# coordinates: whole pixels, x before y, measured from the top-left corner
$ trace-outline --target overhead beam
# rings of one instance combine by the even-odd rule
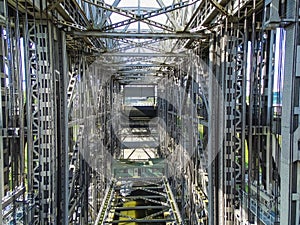
[[[116,198],[119,199],[127,199],[131,200],[140,199],[142,196],[145,200],[145,198],[148,199],[165,199],[166,197],[167,196],[155,195],[142,195],[140,196],[120,196]],[[142,190],[140,189],[134,189],[137,190]],[[164,207],[167,207],[165,206],[161,205]]]
[[[181,28],[172,14],[171,16],[168,12],[166,15],[168,19],[173,26],[176,30],[181,30]],[[156,0],[156,1],[160,6],[160,7],[164,8],[162,7],[166,7],[162,0]]]
[[[185,26],[184,31],[186,31],[190,28],[191,24],[193,24],[194,21],[197,20],[198,16],[202,6],[202,4],[205,4],[205,2],[201,3],[200,3],[197,8],[194,12],[187,24]]]
[[[107,11],[109,12],[106,12],[105,16],[102,21],[101,24],[101,26],[99,27],[103,28],[103,27],[112,14],[112,11]],[[112,5],[112,7],[117,7],[121,0],[115,0]]]
[[[199,1],[201,0],[188,1],[180,2],[167,6],[165,6],[159,9],[156,9],[154,10],[141,15],[136,14],[128,10],[119,8],[105,3],[100,1],[98,1],[95,3],[88,0],[82,0],[85,2],[93,5],[100,8],[104,9],[108,11],[113,12],[126,17],[133,18],[137,20],[146,19],[153,17],[180,9],[187,6],[192,5]]]
[[[122,69],[141,69],[145,68],[158,67],[170,67],[170,65],[166,64],[121,64],[116,66],[121,70]]]
[[[83,0],[83,1],[93,5],[100,8],[104,9],[110,12],[113,12],[126,17],[129,17],[129,19],[112,24],[105,27],[103,27],[102,31],[105,31],[114,29],[139,21],[141,21],[152,26],[154,26],[160,28],[164,30],[173,31],[174,29],[175,28],[150,20],[150,18],[160,15],[165,14],[166,14],[175,10],[181,9],[188,6],[192,5],[199,1],[200,0],[195,0],[191,2],[190,1],[186,1],[177,3],[167,6],[163,7],[159,9],[148,12],[144,14],[136,14],[127,10],[122,9],[105,3],[103,2],[98,1],[95,3],[88,0]]]
[[[44,11],[46,12],[51,10],[57,7],[60,3],[64,1],[65,0],[59,0],[55,1],[49,4]]]
[[[212,3],[211,4],[215,6],[217,10],[221,12],[223,14],[227,16],[231,16],[231,14],[220,4],[214,0],[210,0],[208,1]]]
[[[154,21],[149,19],[138,19],[138,20],[134,18],[130,18],[130,19],[125,20],[109,25],[102,28],[102,31],[106,31],[111,30],[124,26],[128,26],[133,23],[136,22],[143,22],[149,25],[162,29],[166,31],[174,31],[174,28],[160,23]]]
[[[133,53],[125,52],[123,53],[103,53],[99,55],[103,56],[107,56],[122,57],[149,57],[153,58],[154,57],[188,57],[188,54],[180,53]]]
[[[155,180],[153,181],[159,180],[156,182],[160,182],[160,179],[158,178],[151,178],[153,177],[148,178],[142,177],[144,178],[130,178],[130,181],[141,181],[148,180],[146,181]],[[161,186],[147,186],[147,189],[162,189],[165,187]],[[142,187],[144,186],[135,186],[131,189],[134,190],[138,190]],[[119,181],[127,181],[127,179],[119,179]],[[115,187],[115,190],[119,190],[122,188],[118,187]],[[116,167],[119,168],[127,168],[127,166],[123,166],[122,164],[122,167]],[[124,161],[129,161],[127,160],[121,160]],[[131,195],[130,197],[132,197]]]
[[[106,3],[101,1],[96,1],[96,3],[93,2],[88,0],[82,0],[87,3],[95,6],[99,8],[101,8],[108,11],[109,12],[113,12],[123,16],[133,18],[138,19],[137,15],[127,10],[122,9],[112,5]],[[108,14],[111,15],[111,14],[112,13]],[[116,5],[118,4],[113,4]]]
[[[120,81],[120,80],[123,81],[137,81],[141,82],[139,81],[148,82],[153,82],[158,80],[162,78],[160,77],[149,75],[145,76],[140,76],[142,77],[134,76],[122,76],[115,78]],[[128,149],[124,149],[122,150],[126,150]]]
[[[127,219],[129,220],[125,219],[127,220],[120,220],[106,221],[105,223],[109,224],[113,224],[128,223],[132,222],[141,223],[159,223],[172,222],[175,220],[173,219]]]
[[[169,6],[164,6],[160,8],[162,9],[155,10],[142,15],[141,19],[148,18],[149,18],[163,14],[165,14],[173,11],[179,9],[192,5],[199,1],[200,0],[196,0],[192,1],[188,1],[180,2],[173,4]]]
[[[120,211],[127,210],[125,211],[130,210],[139,210],[154,209],[166,209],[169,207],[163,206],[154,206],[149,205],[145,206],[141,206],[127,207],[111,207],[114,208],[116,210]]]
[[[117,73],[121,75],[132,74],[154,74],[159,73],[157,72],[163,73],[163,71],[159,71],[157,68],[157,70],[153,69],[147,70],[131,69],[133,70],[119,70]]]
[[[206,35],[205,35],[198,33],[181,32],[175,33],[133,33],[113,32],[104,32],[96,30],[91,30],[89,31],[74,31],[72,35],[82,37],[90,36],[88,37],[108,38],[119,38],[140,39],[201,39],[206,38]]]
[[[137,61],[133,60],[135,58],[131,58],[127,60],[117,61],[112,62],[111,65],[123,66],[128,65],[128,66],[135,65],[133,64]],[[171,67],[177,65],[174,63],[163,63],[159,61],[149,60],[148,58],[145,60],[141,61],[141,63],[150,63],[154,65],[171,66]],[[127,64],[127,63],[131,63],[132,64]]]
[[[83,1],[108,11],[109,12],[113,12],[126,17],[129,17],[130,19],[118,22],[118,23],[113,24],[103,27],[102,30],[105,31],[117,28],[123,26],[128,25],[137,21],[139,21],[143,20],[143,22],[162,29],[171,31],[175,30],[173,28],[157,22],[150,20],[149,18],[154,16],[152,13],[152,16],[144,16],[144,18],[141,18],[142,15],[138,15],[132,12],[107,4],[103,2],[97,1],[97,3],[94,3],[88,0],[83,0]],[[175,10],[174,8],[172,11]]]
[[[121,47],[116,48],[111,50],[110,52],[119,52],[124,51],[135,48],[140,47],[147,48],[147,46],[163,41],[165,41],[161,39],[161,40],[154,39],[142,42],[138,42],[130,40],[124,39],[125,38],[121,39],[117,39],[120,41],[128,44],[127,46]],[[155,33],[154,31],[153,33]]]

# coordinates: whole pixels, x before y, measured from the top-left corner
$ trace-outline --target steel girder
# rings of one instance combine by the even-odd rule
[[[54,57],[54,64],[56,67],[54,74],[56,78],[53,78],[59,82],[55,82],[55,88],[57,99],[56,122],[57,152],[57,186],[56,186],[58,194],[57,195],[57,218],[58,224],[67,224],[69,215],[68,204],[68,197],[69,191],[68,187],[69,181],[69,144],[68,117],[69,113],[68,106],[68,68],[67,59],[66,40],[66,36],[65,32],[61,31],[57,31],[57,38],[56,42],[54,46],[54,52],[51,54],[55,54],[59,57]],[[54,166],[54,172],[56,168]]]
[[[122,38],[124,39],[119,39],[121,42],[128,43],[128,45],[124,46],[120,44],[121,46],[118,47],[110,50],[107,52],[124,52],[127,50],[133,49],[136,48],[141,48],[153,50],[155,52],[164,52],[164,49],[162,49],[158,47],[150,46],[156,44],[160,44],[158,43],[165,40],[163,39],[154,39],[149,41],[137,42],[129,40]]]
[[[102,28],[103,31],[114,29],[119,27],[126,26],[139,20],[141,20],[141,16],[131,12],[127,10],[123,10],[123,9],[112,6],[103,2],[99,2],[99,0],[96,4],[91,2],[87,0],[83,0],[97,7],[99,7],[105,10],[106,10],[117,13],[118,14],[127,17],[131,18],[130,19],[116,23],[117,24],[111,24],[107,26]],[[143,21],[144,22],[152,26],[154,26],[164,30],[173,31],[173,28],[165,25],[148,19],[149,18],[144,18]],[[153,14],[152,16],[149,17],[153,17]],[[172,12],[174,10],[173,8]]]
[[[90,185],[94,182],[92,179],[92,171],[89,167],[89,163],[95,163],[89,160],[89,159],[94,156],[96,149],[91,149],[89,143],[95,136],[95,126],[97,126],[95,113],[96,109],[96,100],[94,94],[96,86],[91,87],[90,83],[93,82],[90,78],[90,74],[88,72],[86,64],[86,58],[82,56],[79,61],[71,61],[71,74],[76,74],[69,77],[68,93],[73,93],[74,98],[69,98],[69,116],[70,132],[74,135],[70,137],[74,144],[69,153],[69,175],[70,179],[68,184],[69,194],[68,199],[69,215],[68,219],[70,223],[88,223],[88,215],[90,207],[89,205],[88,192]],[[80,82],[75,82],[74,77],[77,81],[80,80]]]
[[[300,200],[299,196],[300,190],[299,180],[300,174],[300,159],[299,155],[300,143],[300,128],[299,124],[300,112],[299,102],[300,90],[299,79],[300,81],[299,70],[299,63],[298,63],[300,51],[299,42],[297,37],[299,36],[299,18],[298,13],[300,5],[298,1],[293,2],[287,2],[286,6],[289,13],[286,16],[294,22],[289,23],[284,27],[285,39],[286,40],[285,44],[284,74],[282,100],[282,122],[281,126],[282,138],[282,144],[280,156],[280,201],[280,224],[295,224],[299,223],[300,214]],[[280,35],[282,39],[284,36]]]
[[[20,223],[27,223],[27,216],[22,211],[23,208],[28,208],[24,199],[25,195],[25,149],[24,151],[27,128],[25,128],[26,122],[25,90],[22,81],[23,70],[22,69],[23,61],[21,60],[22,54],[19,50],[23,44],[21,35],[23,31],[22,24],[20,20],[21,13],[16,11],[15,17],[11,17],[10,11],[7,1],[0,1],[0,5],[1,9],[0,13],[1,17],[0,25],[1,39],[0,44],[1,48],[0,52],[1,58],[0,68],[1,90],[1,119],[0,156],[0,171],[1,175],[0,182],[0,209],[0,223],[6,224],[18,221]]]
[[[66,46],[64,33],[56,31],[53,25],[43,21],[39,23],[35,22],[28,22],[28,36],[24,39],[27,41],[25,46],[27,57],[25,57],[26,63],[28,63],[27,72],[27,108],[28,112],[27,116],[28,168],[28,186],[29,204],[33,205],[33,209],[28,209],[29,223],[49,224],[50,223],[66,223],[68,220],[68,160],[67,101],[67,91],[66,74],[67,70],[66,59]],[[55,39],[50,35],[56,33]],[[58,97],[56,102],[54,96]]]
[[[103,199],[102,191],[108,183],[111,176],[110,172],[111,160],[112,155],[118,151],[118,144],[111,127],[111,121],[114,114],[113,104],[119,105],[116,96],[118,87],[111,78],[111,71],[102,67],[102,63],[91,65],[88,69],[84,64],[86,57],[82,56],[82,61],[78,67],[78,79],[80,80],[75,87],[74,92],[70,125],[74,133],[78,132],[77,138],[73,137],[76,142],[72,151],[72,157],[70,163],[70,169],[72,180],[70,183],[70,221],[74,223],[81,221],[88,224],[88,219],[96,220],[96,215]],[[88,197],[88,191],[89,189],[94,199],[89,201]],[[90,213],[91,218],[89,218],[87,213]],[[82,215],[84,209],[85,215]]]
[[[234,223],[236,220],[234,210],[240,207],[240,203],[241,201],[239,193],[241,189],[242,181],[242,168],[244,164],[244,150],[245,128],[245,111],[245,97],[243,91],[245,87],[245,67],[244,69],[245,61],[244,52],[245,46],[244,37],[239,32],[241,31],[237,30],[234,36],[229,36],[226,41],[225,70],[225,103],[224,107],[226,112],[225,117],[225,136],[224,153],[223,158],[225,167],[224,172],[224,195],[225,202],[224,206],[224,218],[226,218],[224,224],[228,223]]]
[[[133,12],[132,9],[123,9],[117,5],[122,1],[118,0],[111,5],[99,1],[95,2],[85,0],[79,5],[85,9],[80,11],[81,13],[86,12],[86,7],[87,5],[91,13],[95,8],[97,9],[106,10],[108,13],[103,18],[99,31],[104,31],[105,29],[105,24],[108,24],[106,28],[110,27],[110,29],[116,28],[119,26],[125,26],[121,33],[108,33],[95,31],[91,30],[89,34],[78,31],[73,32],[73,36],[81,36],[83,37],[91,35],[93,39],[101,38],[101,43],[109,40],[123,38],[123,41],[128,42],[125,38],[140,38],[138,39],[150,38],[154,40],[148,41],[146,46],[142,43],[136,44],[131,42],[131,45],[123,47],[109,46],[104,50],[108,52],[112,49],[115,51],[126,51],[136,47],[143,46],[143,47],[154,51],[163,52],[161,48],[152,47],[151,44],[161,40],[179,39],[184,38],[193,39],[206,38],[205,35],[178,32],[176,33],[169,33],[165,34],[157,33],[151,26],[157,26],[158,23],[150,20],[151,18],[159,15],[166,14],[168,19],[168,23],[159,25],[160,29],[167,31],[181,31],[182,24],[184,24],[191,16],[193,17],[191,8],[196,7],[200,1],[194,1],[176,2],[169,6],[165,6],[161,1],[157,1],[161,8],[144,13],[141,13],[140,7],[137,6],[137,12]],[[129,24],[133,22],[145,22],[149,24],[149,30],[153,32],[143,34],[145,33],[132,34],[128,29]],[[129,20],[122,21],[118,23],[109,25],[109,18],[113,13],[115,13],[129,18]],[[76,21],[72,27],[76,30],[78,28],[83,30],[82,23],[77,22],[80,20],[72,20]],[[168,44],[164,43],[167,53],[168,51]],[[179,9],[181,9],[179,13]]]
[[[103,38],[119,38],[138,39],[188,39],[199,39],[206,38],[206,35],[201,34],[197,33],[182,32],[174,33],[132,33],[112,32],[103,32],[95,30],[96,31],[82,31],[84,32],[78,31],[74,31],[73,34],[78,37],[87,36]]]
[[[103,21],[100,27],[99,31],[105,31],[103,25],[108,24],[106,27],[110,29],[114,29],[120,26],[125,26],[121,33],[124,33],[126,39],[126,35],[129,33],[128,28],[129,24],[135,22],[143,22],[148,23],[150,31],[154,32],[153,26],[159,27],[162,31],[175,32],[182,31],[181,27],[192,17],[193,17],[191,8],[195,8],[199,1],[198,0],[194,1],[176,2],[169,6],[165,6],[161,1],[157,1],[161,8],[150,11],[146,13],[140,13],[140,9],[137,14],[127,9],[122,9],[121,7],[117,7],[121,0],[116,1],[111,5],[99,1],[95,3],[95,2],[85,0],[79,5],[75,3],[76,7],[84,7],[84,10],[76,10],[80,13],[87,13],[86,7],[90,8],[90,12],[94,11],[95,6],[102,11],[107,10],[107,13],[102,17]],[[130,18],[129,20],[122,21],[115,24],[109,24],[109,17],[112,16],[112,12]],[[61,23],[71,27],[76,30],[76,29],[85,30],[83,23],[76,19],[73,19],[74,22],[65,21],[61,21]],[[161,15],[166,13],[168,21],[166,24],[161,24],[154,21],[150,20],[150,18]],[[94,41],[99,40],[100,45],[104,48],[103,44],[107,41],[112,42],[111,37],[107,37],[106,36],[100,39],[95,38],[97,37],[92,37]],[[116,48],[117,41],[113,43],[115,44],[109,43],[111,44],[106,43],[106,49]],[[67,14],[69,13],[61,11],[57,10],[63,15]],[[75,7],[63,7],[67,12],[67,8],[73,9]],[[61,8],[64,4],[60,3],[59,5]],[[174,37],[164,36],[169,39]],[[153,38],[164,38],[159,36]],[[174,20],[175,16],[177,21]],[[78,15],[77,11],[75,14]],[[97,44],[94,46],[97,47]],[[179,13],[179,9],[181,9]],[[180,35],[176,36],[179,37]]]
[[[3,224],[3,218],[2,211],[5,207],[2,201],[3,201],[4,193],[4,162],[3,157],[4,159],[3,142],[3,138],[1,134],[0,139],[0,224]],[[0,105],[0,126],[3,127],[3,115],[2,100],[1,98]],[[3,41],[2,32],[2,26],[0,25],[1,36],[1,40],[0,41],[1,45],[0,54],[2,58],[3,56],[3,51],[2,53],[3,46],[2,39]],[[3,75],[2,71],[3,69],[3,68],[0,68],[1,74],[1,80]],[[2,1],[0,4],[4,6]]]
[[[208,85],[200,81],[199,77],[202,76],[207,77],[199,67],[197,57],[192,54],[187,58],[185,58],[168,72],[168,79],[166,78],[161,79],[158,83],[158,89],[157,94],[159,98],[158,103],[158,115],[166,124],[167,136],[165,130],[160,131],[161,144],[159,151],[160,157],[170,159],[168,160],[169,172],[169,176],[173,178],[172,186],[176,196],[181,196],[179,200],[180,209],[183,220],[193,221],[193,214],[192,191],[191,187],[196,184],[196,179],[193,173],[187,172],[196,165],[194,163],[196,148],[197,150],[198,130],[198,126],[197,113],[192,105],[195,104],[199,92],[199,85]]]
[[[210,202],[209,207],[209,224],[229,224],[234,223],[242,217],[241,213],[237,219],[236,215],[236,209],[242,211],[242,207],[240,192],[243,188],[242,184],[244,180],[244,157],[245,151],[244,147],[246,120],[245,113],[245,58],[244,54],[246,42],[243,33],[238,29],[232,27],[228,29],[228,35],[224,35],[218,34],[212,38],[211,42],[210,51],[211,70],[216,72],[210,76],[210,84],[218,84],[218,86],[210,86],[209,95],[209,106],[210,110],[209,129],[210,130],[209,145],[208,171],[209,175],[209,198]],[[213,41],[217,39],[221,40],[218,43]]]
[[[152,17],[153,17],[180,9],[196,3],[198,0],[190,2],[188,1],[176,3],[172,5],[166,7],[164,6],[160,9],[148,12],[144,14],[140,15],[138,15],[127,10],[123,10],[123,9],[112,6],[102,2],[93,3],[87,0],[84,0],[84,1],[106,10],[114,12],[126,17],[130,17],[130,19],[119,22],[114,24],[110,24],[109,26],[102,28],[102,31],[108,30],[115,29],[122,26],[125,26],[137,21],[141,21],[153,26],[166,30],[172,31],[175,29],[172,27],[170,27],[148,19]]]
[[[33,176],[32,183],[29,187],[35,202],[41,207],[34,210],[33,220],[38,219],[40,224],[55,223],[57,215],[54,210],[56,207],[56,200],[55,185],[57,180],[56,176],[53,172],[57,166],[56,162],[57,152],[55,139],[56,139],[55,129],[56,125],[55,112],[55,103],[53,97],[55,94],[55,85],[54,80],[52,51],[49,50],[53,48],[53,40],[47,35],[53,32],[50,24],[41,24],[33,23],[29,25],[29,66],[28,70],[30,75],[29,80],[31,91],[31,95],[28,103],[31,107],[29,108],[30,122],[28,130],[28,145],[30,150],[32,150],[32,163],[31,167]]]
[[[130,52],[126,53],[127,52],[123,53],[104,53],[99,55],[99,56],[103,56],[120,57],[126,57],[131,58],[129,57],[141,58],[145,58],[145,59],[149,58],[162,57],[160,58],[169,57],[188,57],[188,55],[183,53],[138,53]],[[139,60],[142,61],[142,60],[143,59]]]

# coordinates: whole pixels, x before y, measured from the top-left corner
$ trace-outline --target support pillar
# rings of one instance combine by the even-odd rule
[[[2,201],[4,194],[4,166],[3,159],[4,155],[3,150],[3,139],[1,134],[0,136],[0,224],[3,224],[2,205]],[[5,23],[5,19],[4,21],[0,21],[0,31],[1,35],[0,46],[0,57],[1,55],[0,62],[0,79],[2,80],[4,76],[4,65],[3,59],[4,61],[3,54],[3,45],[2,41],[3,41],[2,33],[3,28],[2,26],[2,22]],[[5,12],[5,1],[0,1],[0,6],[1,10],[0,12],[0,16],[4,18]],[[0,100],[0,129],[4,128],[3,127],[3,119],[2,114],[3,116],[2,107],[2,100]]]
[[[223,131],[222,126],[224,117],[223,113],[223,95],[221,87],[222,82],[220,74],[221,69],[220,64],[221,59],[220,56],[222,50],[218,44],[218,36],[213,35],[210,42],[209,69],[209,108],[208,131],[209,135],[208,144],[208,184],[209,214],[209,224],[211,225],[218,224],[223,225],[223,208],[224,208],[222,188],[223,184],[223,175],[222,156],[223,152],[222,148],[223,138]],[[219,84],[221,85],[214,85]]]
[[[0,136],[0,224],[3,224],[2,205],[2,200],[4,196],[4,166],[3,159],[4,155],[3,150],[3,139],[1,134]],[[2,98],[0,101],[0,129],[4,128],[3,127],[3,121],[2,102]],[[0,26],[1,37],[0,44],[0,51],[1,61],[3,60],[2,49],[3,45],[2,40],[2,26]],[[4,76],[4,69],[3,62],[0,62],[0,77],[1,81],[3,79],[2,76]],[[0,6],[2,4],[4,4],[0,2]]]
[[[30,222],[37,222],[41,225],[56,224],[57,215],[56,192],[56,174],[54,170],[57,167],[56,162],[57,152],[55,129],[56,123],[55,110],[56,106],[55,95],[55,89],[53,63],[53,30],[50,23],[42,22],[28,23],[28,40],[27,44],[28,52],[27,63],[28,67],[27,74],[28,74],[27,81],[28,89],[27,104],[28,116],[27,120],[28,130],[28,171],[30,171],[28,179],[28,191],[35,203],[33,215]]]
[[[57,31],[58,39],[55,46],[58,51],[56,64],[59,70],[59,71],[55,70],[56,80],[56,89],[58,106],[57,109],[57,127],[58,159],[58,169],[57,167],[58,175],[57,187],[58,203],[58,216],[57,223],[63,225],[68,224],[69,210],[69,198],[68,200],[69,192],[69,156],[68,152],[69,148],[68,145],[69,141],[68,122],[68,103],[67,99],[68,81],[67,82],[68,76],[67,53],[66,52],[66,36],[65,32],[61,31]]]
[[[299,102],[295,102],[299,99],[300,88],[299,90],[299,62],[298,60],[300,52],[299,42],[297,37],[299,32],[298,13],[299,4],[298,1],[291,1],[289,7],[292,9],[293,15],[289,15],[295,20],[285,27],[286,34],[285,53],[286,53],[285,58],[283,91],[282,120],[282,144],[280,168],[281,182],[280,197],[281,195],[280,212],[280,224],[299,224],[299,200],[300,188],[297,184],[300,176],[299,164],[300,160],[299,153],[299,109]]]

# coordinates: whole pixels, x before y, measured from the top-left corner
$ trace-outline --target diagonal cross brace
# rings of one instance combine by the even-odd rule
[[[88,0],[82,0],[84,1],[91,4],[96,6],[97,7],[113,12],[126,17],[127,17],[131,18],[129,19],[112,24],[103,28],[102,30],[105,31],[117,28],[123,26],[128,25],[137,21],[141,21],[147,24],[166,30],[170,31],[174,31],[174,28],[172,27],[167,26],[163,24],[149,20],[150,18],[176,10],[194,4],[200,0],[196,0],[191,2],[187,1],[181,2],[155,10],[149,12],[141,15],[138,15],[127,10],[122,9],[105,3],[103,2],[97,1],[97,3],[94,3]]]

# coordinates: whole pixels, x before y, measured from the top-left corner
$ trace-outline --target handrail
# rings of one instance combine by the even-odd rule
[[[104,201],[103,201],[94,224],[95,225],[99,225],[99,224],[103,225],[104,224],[104,220],[106,217],[108,212],[107,210],[109,207],[113,197],[114,192],[115,182],[113,181],[112,180],[110,184],[107,188],[105,194]]]
[[[166,177],[163,177],[163,181],[166,189],[166,191],[171,208],[174,214],[174,219],[175,217],[176,223],[178,225],[182,225],[183,223],[180,212],[178,207],[174,196],[170,186]]]

